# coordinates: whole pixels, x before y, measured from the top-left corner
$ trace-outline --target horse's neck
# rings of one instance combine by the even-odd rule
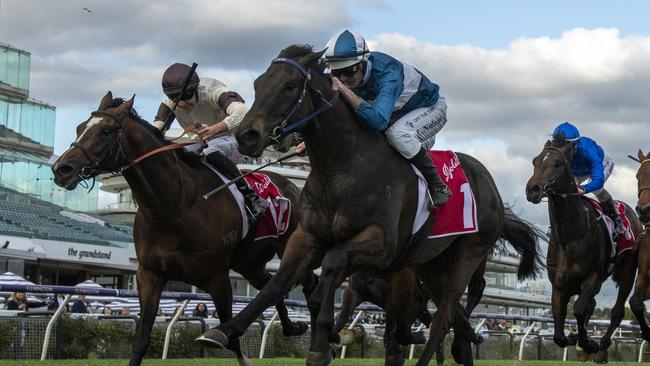
[[[569,242],[582,239],[589,233],[589,217],[588,210],[583,199],[578,196],[570,196],[562,197],[553,195],[549,197],[549,213],[552,233],[562,242]]]
[[[129,184],[134,198],[139,207],[151,215],[155,215],[169,212],[178,206],[183,195],[181,183],[184,165],[173,152],[162,152],[147,158],[124,171],[123,175]],[[147,131],[140,131],[136,133],[125,133],[124,151],[128,161],[132,161],[146,153],[164,145]]]

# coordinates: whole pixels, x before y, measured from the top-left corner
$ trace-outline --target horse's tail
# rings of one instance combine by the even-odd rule
[[[518,252],[521,258],[518,270],[518,280],[531,279],[536,278],[542,268],[542,263],[539,252],[539,239],[546,235],[533,224],[522,219],[513,213],[510,206],[504,205],[505,216],[504,225],[500,238],[510,243],[513,248]]]

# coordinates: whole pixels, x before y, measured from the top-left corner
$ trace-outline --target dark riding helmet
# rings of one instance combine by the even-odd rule
[[[178,97],[182,90],[187,76],[191,69],[190,66],[180,63],[175,63],[166,69],[162,78],[162,86],[164,94],[167,95],[170,99],[174,100]],[[190,80],[180,100],[187,100],[192,98],[195,94],[197,90],[199,82],[199,78],[197,73],[193,72]]]

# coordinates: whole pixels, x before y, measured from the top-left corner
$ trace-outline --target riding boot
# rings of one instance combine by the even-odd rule
[[[601,203],[604,213],[608,215],[612,219],[614,223],[614,240],[618,239],[620,235],[625,235],[625,229],[612,199],[608,199]]]
[[[249,220],[252,224],[256,221],[257,217],[265,212],[269,205],[267,201],[259,197],[245,179],[241,179],[234,184],[242,194],[244,198],[246,208],[248,212]],[[206,156],[207,161],[211,164],[228,179],[233,180],[241,176],[241,173],[233,162],[218,151],[215,151]]]
[[[451,194],[447,186],[441,179],[437,170],[437,169],[433,163],[431,158],[425,149],[421,148],[420,150],[410,161],[423,175],[427,182],[428,188],[431,194],[434,207],[438,207],[445,204],[448,200]]]

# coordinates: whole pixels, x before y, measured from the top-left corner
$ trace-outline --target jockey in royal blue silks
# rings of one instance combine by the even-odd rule
[[[426,179],[434,206],[440,206],[447,202],[450,195],[449,189],[441,179],[427,152],[434,144],[436,135],[446,123],[446,112],[447,106],[444,98],[439,95],[439,87],[415,68],[381,52],[370,52],[364,39],[357,34],[346,30],[329,39],[325,56],[332,73],[332,88],[338,90],[354,109],[356,114],[371,129],[378,132],[384,132],[390,145],[419,169]]]
[[[604,211],[615,222],[615,236],[623,235],[625,230],[614,204],[611,196],[604,187],[604,183],[612,173],[614,165],[613,159],[593,140],[587,137],[581,136],[577,128],[569,122],[564,122],[555,128],[553,132],[553,138],[557,139],[561,132],[564,134],[564,139],[571,142],[574,146],[572,158],[570,160],[570,165],[578,183],[578,193],[583,194],[592,193],[596,196]]]

